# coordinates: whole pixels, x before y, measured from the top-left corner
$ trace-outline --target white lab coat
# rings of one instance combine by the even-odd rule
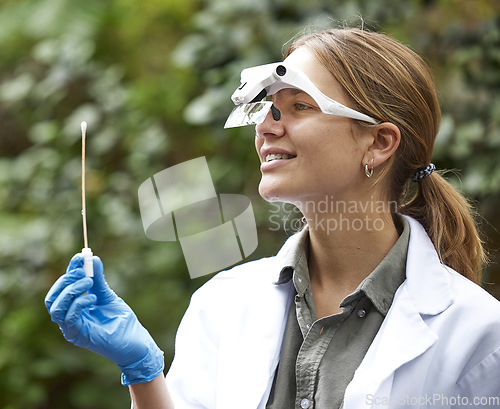
[[[344,409],[385,408],[458,408],[475,407],[500,408],[500,303],[478,286],[440,263],[435,249],[421,225],[408,217],[411,228],[407,262],[407,278],[397,291],[392,305],[378,333],[345,392]],[[218,274],[194,294],[177,333],[175,358],[166,378],[176,409],[265,409],[278,362],[287,315],[294,291],[292,283],[274,285],[283,266],[280,262],[285,254],[295,245],[296,237],[291,236],[276,256],[251,262]]]

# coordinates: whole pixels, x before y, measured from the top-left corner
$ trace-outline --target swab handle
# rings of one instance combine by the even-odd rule
[[[93,271],[93,254],[90,248],[86,247],[82,249],[82,254],[84,257],[84,265],[83,265],[86,278],[87,277],[92,277],[94,276]]]

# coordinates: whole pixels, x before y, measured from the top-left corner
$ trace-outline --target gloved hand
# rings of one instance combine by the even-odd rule
[[[123,385],[128,385],[152,380],[163,371],[164,367],[163,353],[158,347],[148,332],[140,323],[131,308],[111,290],[104,278],[102,261],[97,257],[93,256],[94,278],[86,277],[83,268],[83,258],[82,254],[76,254],[71,260],[65,274],[58,279],[48,293],[45,299],[45,304],[53,321],[58,324],[66,340],[80,347],[86,348],[99,354],[111,360],[118,365],[122,372],[121,380]],[[88,291],[86,295],[82,294]]]

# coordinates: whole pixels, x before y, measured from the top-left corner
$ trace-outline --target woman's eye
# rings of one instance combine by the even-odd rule
[[[306,110],[311,108],[307,105],[302,103],[295,103],[295,109],[299,111],[301,111]]]

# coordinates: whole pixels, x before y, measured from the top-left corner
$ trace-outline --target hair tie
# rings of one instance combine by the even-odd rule
[[[424,168],[419,170],[412,176],[411,180],[415,182],[419,182],[420,181],[431,174],[436,170],[436,166],[432,163],[429,163],[431,164]]]

